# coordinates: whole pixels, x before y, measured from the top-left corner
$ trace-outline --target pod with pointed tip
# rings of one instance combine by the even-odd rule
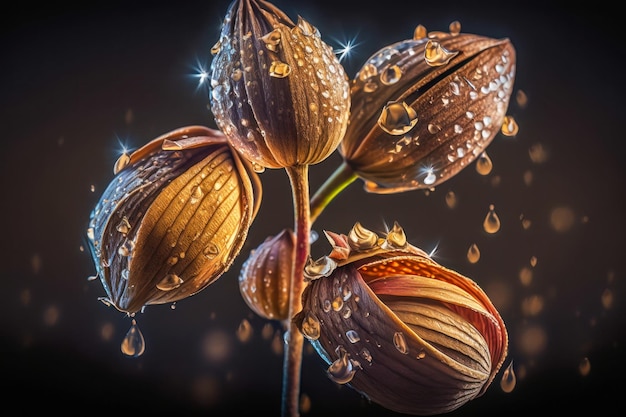
[[[243,246],[250,226],[258,210],[262,194],[260,180],[249,162],[241,158],[219,131],[201,126],[187,126],[160,136],[121,160],[116,166],[116,175],[107,187],[91,213],[88,234],[89,244],[98,275],[107,294],[106,301],[119,310],[131,314],[140,310],[143,306],[175,302],[197,293],[213,282],[228,269]]]
[[[228,9],[219,39],[212,51],[214,55],[211,65],[211,109],[217,124],[236,148],[249,160],[266,168],[279,168],[320,163],[335,151],[346,129],[350,106],[349,79],[331,47],[322,40],[318,30],[300,16],[297,25],[283,12],[270,2],[253,0],[234,0]]]
[[[311,279],[303,294],[303,309],[293,318],[294,322],[328,365],[328,375],[335,382],[349,385],[376,403],[397,412],[416,415],[434,415],[452,411],[485,392],[503,363],[507,353],[508,335],[502,318],[483,290],[472,280],[433,261],[426,253],[407,242],[401,227],[397,225],[385,236],[381,237],[357,223],[348,235],[326,233],[334,249],[326,263],[333,266],[322,275],[316,273],[320,268],[313,268],[313,274],[304,273]]]
[[[501,129],[513,89],[516,59],[515,50],[509,39],[496,39],[472,34],[433,32],[427,35],[416,30],[416,37],[386,46],[371,56],[358,72],[351,86],[351,113],[347,130],[339,149],[344,161],[357,176],[363,180],[365,191],[382,194],[432,188],[451,178],[481,155]]]

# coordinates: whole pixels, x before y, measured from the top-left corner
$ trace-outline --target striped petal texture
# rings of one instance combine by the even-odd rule
[[[407,242],[401,227],[397,223],[383,238],[357,223],[348,235],[326,233],[333,248],[350,248],[349,253],[336,258],[328,257],[326,264],[335,265],[324,276],[314,273],[303,295],[303,310],[294,317],[294,321],[328,365],[328,376],[337,383],[349,385],[374,402],[397,412],[415,415],[433,415],[452,411],[484,393],[490,385],[505,359],[508,345],[508,335],[502,318],[484,291],[472,280],[435,262],[426,253]],[[311,263],[313,272],[317,272],[322,261]]]
[[[221,132],[201,126],[189,126],[172,131],[153,140],[129,156],[123,156],[115,167],[116,175],[105,190],[91,214],[88,232],[89,244],[98,275],[107,294],[105,302],[131,315],[147,305],[169,303],[186,298],[202,290],[228,269],[243,246],[249,228],[258,210],[261,197],[261,184],[250,163],[242,159],[230,146]]]

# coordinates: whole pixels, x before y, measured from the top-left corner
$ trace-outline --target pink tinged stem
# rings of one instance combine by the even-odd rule
[[[289,302],[289,320],[284,326],[288,329],[284,356],[283,369],[282,416],[299,417],[299,400],[302,356],[304,341],[303,335],[290,319],[302,309],[302,295],[304,288],[304,268],[310,252],[310,229],[311,225],[309,199],[308,165],[293,166],[284,168],[289,177],[292,190],[294,211],[294,229],[296,236],[296,242],[294,270],[290,287],[291,291]]]

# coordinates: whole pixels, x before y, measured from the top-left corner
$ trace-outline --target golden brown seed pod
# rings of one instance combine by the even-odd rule
[[[107,294],[106,302],[131,315],[146,305],[169,303],[188,297],[202,290],[228,269],[242,247],[261,200],[261,184],[250,163],[242,159],[231,147],[221,132],[201,126],[190,126],[175,130],[155,139],[133,153],[120,159],[116,165],[116,176],[107,187],[91,214],[88,232],[89,244],[98,275]]]
[[[245,301],[254,312],[265,319],[280,320],[285,320],[289,318],[289,301],[292,275],[295,258],[295,247],[296,237],[292,230],[285,229],[275,236],[269,237],[259,246],[250,253],[249,257],[243,264],[239,277],[239,284],[241,293]]]
[[[300,17],[297,24],[271,3],[265,1],[237,0],[230,5],[222,27],[220,38],[211,51],[215,54],[211,66],[211,108],[218,126],[226,135],[231,143],[248,159],[264,167],[275,168],[319,163],[335,151],[346,130],[350,105],[349,82],[344,69],[330,46],[323,42],[317,29]]]
[[[427,254],[404,240],[402,228],[398,224],[374,245],[369,245],[364,249],[350,243],[350,236],[365,236],[364,228],[357,223],[358,232],[347,235],[326,234],[333,247],[351,248],[347,259],[344,252],[336,260],[336,267],[322,277],[314,275],[303,293],[303,309],[293,318],[294,322],[328,365],[328,376],[335,382],[351,386],[374,402],[397,412],[416,415],[434,415],[452,411],[485,392],[503,363],[507,353],[508,335],[502,318],[485,293],[474,281],[433,261]]]
[[[425,30],[416,30],[416,39],[405,40],[385,47],[370,57],[351,83],[352,108],[348,128],[339,149],[346,163],[365,183],[365,190],[375,193],[393,193],[416,189],[432,188],[455,175],[479,156],[501,129],[513,89],[516,57],[514,48],[509,39],[496,39],[470,34],[434,32],[425,37]]]

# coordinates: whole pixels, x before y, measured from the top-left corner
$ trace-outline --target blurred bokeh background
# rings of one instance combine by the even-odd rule
[[[229,1],[110,2],[36,6],[18,2],[0,18],[2,151],[0,155],[2,242],[0,269],[3,301],[0,316],[0,371],[5,383],[1,396],[5,407],[62,412],[136,412],[219,415],[280,414],[282,337],[279,325],[252,314],[239,294],[237,275],[249,251],[269,236],[293,224],[287,174],[276,169],[263,172],[264,195],[261,210],[241,255],[227,273],[205,291],[173,305],[153,306],[134,317],[146,340],[146,353],[136,358],[125,357],[119,348],[132,320],[97,300],[105,294],[100,282],[87,279],[96,273],[85,244],[90,211],[113,175],[113,165],[124,146],[131,149],[175,128],[196,124],[214,127],[205,88],[198,88],[197,68],[208,65]],[[418,2],[407,0],[366,6],[357,0],[275,1],[294,20],[300,14],[319,29],[324,40],[336,49],[355,39],[354,53],[342,62],[351,78],[370,55],[387,44],[411,37],[417,24],[443,32],[458,19],[464,32],[511,39],[517,50],[515,93],[525,97],[525,102],[512,98],[509,111],[520,126],[516,137],[497,136],[487,151],[494,167],[488,174],[478,174],[474,164],[433,191],[381,196],[367,194],[358,181],[346,189],[317,220],[315,229],[345,232],[357,221],[374,231],[398,221],[413,244],[435,254],[435,260],[476,280],[492,298],[508,326],[511,350],[505,366],[512,364],[517,380],[511,393],[500,387],[501,372],[486,394],[449,414],[462,417],[487,412],[508,416],[542,412],[598,412],[623,408],[626,333],[624,164],[623,158],[625,98],[620,13],[595,1],[593,14],[581,5],[532,7],[522,2]],[[303,364],[302,392],[307,400],[302,415],[395,416],[348,388],[328,380],[322,360],[307,347]],[[310,170],[313,191],[341,160],[336,154]],[[485,233],[481,223],[493,204],[502,226],[496,234]],[[471,263],[466,253],[474,243],[481,250],[479,262]],[[313,250],[326,251],[323,238]]]

